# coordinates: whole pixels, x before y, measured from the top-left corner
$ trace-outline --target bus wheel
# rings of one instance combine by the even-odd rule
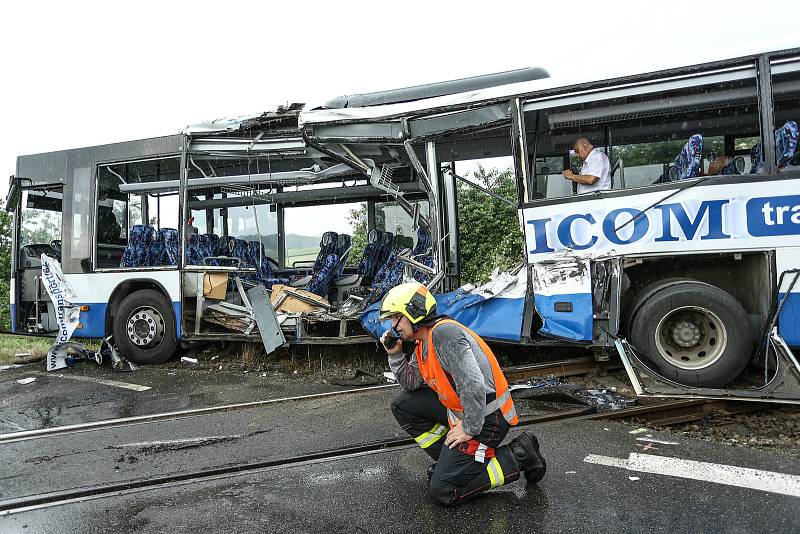
[[[113,331],[115,343],[125,357],[136,364],[164,363],[171,357],[177,347],[175,320],[171,305],[162,293],[147,289],[136,291],[124,298],[114,316]]]
[[[671,285],[652,294],[635,313],[630,332],[630,338],[636,348],[666,377],[682,384],[694,387],[720,387],[730,382],[744,370],[750,359],[753,347],[751,330],[745,310],[730,294],[712,285],[696,281],[688,281]]]

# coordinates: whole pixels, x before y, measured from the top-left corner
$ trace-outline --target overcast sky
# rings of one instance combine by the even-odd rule
[[[592,80],[702,62],[769,50],[800,46],[800,11],[796,0],[700,2],[696,0],[592,2],[419,1],[369,2],[344,1],[242,2],[196,1],[72,2],[4,2],[0,8],[0,55],[2,128],[0,132],[0,193],[5,196],[8,176],[14,173],[16,155],[172,134],[188,124],[214,118],[264,111],[289,102],[319,103],[336,95],[389,89],[531,66],[544,66],[558,80]]]

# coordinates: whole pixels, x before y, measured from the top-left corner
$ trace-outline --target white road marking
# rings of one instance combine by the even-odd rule
[[[620,468],[638,472],[657,474],[710,482],[780,494],[800,497],[800,476],[728,465],[636,453],[630,453],[627,459],[596,455],[586,455],[584,462]]]
[[[145,391],[150,389],[152,387],[122,382],[91,377],[77,376],[58,374],[48,374],[45,376],[52,376],[100,384],[115,387],[137,391]]]

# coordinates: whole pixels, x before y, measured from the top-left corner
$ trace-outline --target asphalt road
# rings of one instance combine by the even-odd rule
[[[618,532],[800,532],[800,461],[781,454],[701,441],[670,433],[630,433],[631,427],[615,423],[572,420],[535,426],[548,462],[548,474],[537,487],[515,482],[452,510],[432,503],[425,494],[426,454],[412,446],[169,484],[0,515],[0,532],[115,532],[415,532],[594,532],[611,529]],[[404,437],[388,411],[394,390],[386,389],[345,395],[272,404],[254,408],[0,444],[0,500],[98,484],[139,480],[249,462],[284,459],[310,453]],[[147,391],[132,391],[112,385],[41,375],[27,387],[15,383],[17,378],[33,375],[30,369],[0,372],[0,420],[26,429],[130,415],[313,393],[342,388],[282,379],[175,370],[172,376],[156,368],[128,374],[111,374],[105,378],[151,386]],[[30,416],[33,405],[54,410],[55,416],[47,419]],[[88,368],[75,374],[92,378],[102,377],[103,370]],[[522,403],[522,413],[538,413],[536,404]]]
[[[686,532],[797,532],[800,527],[800,498],[714,482],[687,479],[693,472],[689,468],[680,476],[667,476],[586,462],[588,455],[625,459],[633,452],[648,458],[665,457],[716,463],[800,475],[798,461],[748,449],[677,438],[670,434],[651,435],[654,440],[669,441],[675,445],[650,444],[658,448],[641,452],[647,445],[628,432],[631,428],[614,422],[566,421],[538,426],[536,430],[548,461],[548,474],[538,486],[528,486],[519,481],[489,493],[455,509],[445,509],[431,502],[425,494],[426,455],[414,447],[262,471],[87,500],[0,517],[0,531],[13,532],[119,533],[124,532],[321,532],[330,533],[375,532],[439,533],[474,532]]]

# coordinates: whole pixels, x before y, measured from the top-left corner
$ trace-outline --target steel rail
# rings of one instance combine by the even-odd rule
[[[112,419],[77,424],[0,434],[0,444],[10,443],[74,433],[95,431],[110,428],[191,417],[213,413],[255,408],[272,404],[303,400],[309,400],[333,396],[366,392],[397,387],[396,383],[387,385],[369,386],[329,392],[279,398],[220,406],[191,409]]]
[[[315,452],[282,459],[245,463],[205,469],[190,472],[109,484],[101,484],[26,496],[0,501],[0,517],[34,510],[101,498],[182,485],[198,482],[204,482],[255,473],[300,466],[321,462],[343,460],[360,456],[415,447],[417,443],[411,438],[402,438]],[[596,413],[595,408],[585,407],[564,410],[537,416],[521,418],[515,430],[538,424],[567,420],[598,420],[617,419],[661,412],[705,404],[714,401],[696,400],[683,400],[636,407],[610,412]]]
[[[359,387],[322,393],[278,398],[219,406],[191,409],[102,420],[98,421],[0,434],[0,444],[11,443],[77,433],[96,431],[111,428],[180,419],[215,413],[256,408],[274,404],[373,391],[398,387],[396,383],[375,386]],[[504,372],[509,379],[518,380],[535,376],[546,376],[551,374],[563,377],[586,373],[597,369],[598,363],[590,357],[504,368]]]
[[[164,488],[189,483],[239,476],[247,474],[306,465],[311,463],[342,460],[359,456],[413,447],[417,445],[413,438],[402,438],[334,449],[268,461],[251,462],[199,470],[190,472],[108,484],[101,484],[26,496],[0,501],[0,517],[39,509],[110,496],[117,496],[133,492]],[[594,408],[582,407],[521,419],[517,428],[561,420],[582,418],[594,413]]]

